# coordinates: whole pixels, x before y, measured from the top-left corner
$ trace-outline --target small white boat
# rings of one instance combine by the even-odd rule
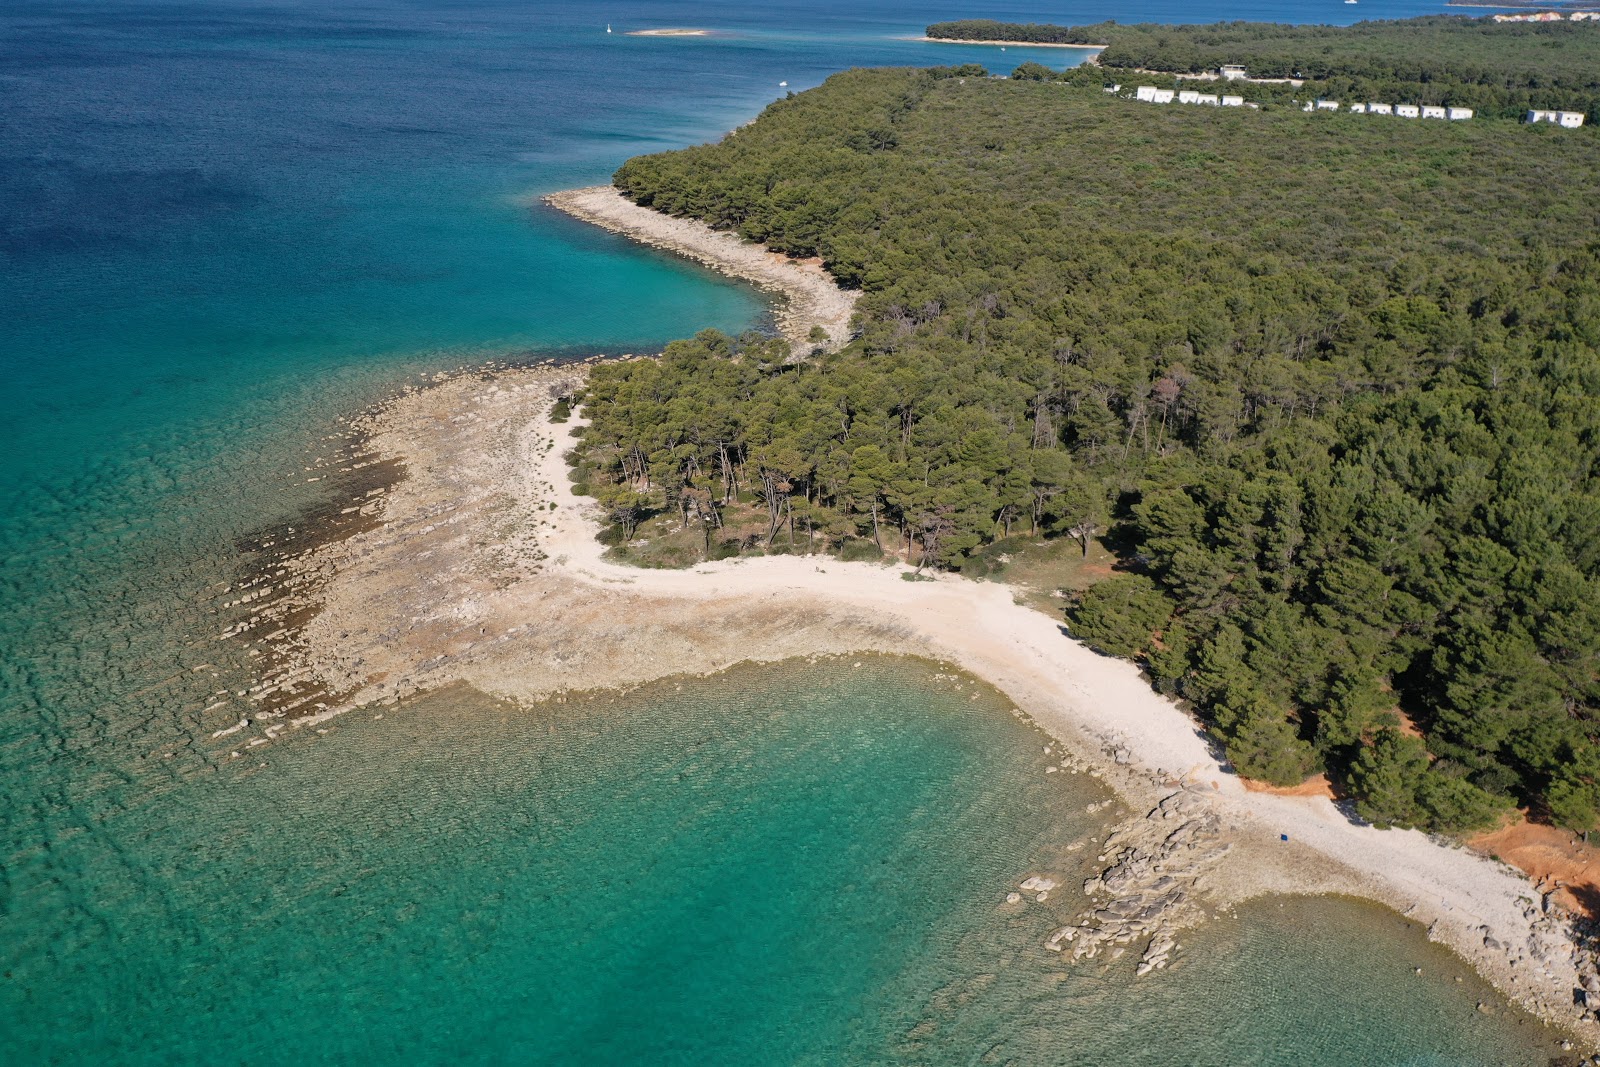
[[[611,34],[613,32],[610,24],[607,24],[606,30],[607,34]],[[1354,0],[1350,0],[1350,2],[1354,2]]]

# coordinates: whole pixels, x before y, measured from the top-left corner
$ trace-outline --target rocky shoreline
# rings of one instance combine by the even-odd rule
[[[1203,919],[1200,883],[1206,872],[1232,849],[1223,832],[1221,818],[1195,791],[1179,790],[1163,798],[1144,818],[1123,825],[1108,837],[1099,860],[1108,864],[1099,875],[1084,884],[1085,894],[1101,903],[1085,912],[1076,924],[1057,929],[1046,942],[1046,949],[1062,953],[1071,944],[1073,960],[1093,959],[1108,950],[1112,959],[1120,957],[1129,945],[1144,944],[1137,970],[1139,977],[1169,965],[1176,950],[1178,931]]]

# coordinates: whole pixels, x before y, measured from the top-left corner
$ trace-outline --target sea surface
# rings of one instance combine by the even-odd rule
[[[7,2],[0,10],[0,371],[0,1063],[445,1062],[1501,1064],[1542,1062],[1549,1038],[1512,1012],[1477,1013],[1477,980],[1388,913],[1340,901],[1263,902],[1194,935],[1184,968],[1134,985],[1129,967],[1070,969],[1038,948],[1054,917],[1043,907],[1000,909],[1006,888],[1036,868],[1069,872],[1093,851],[1065,849],[1104,830],[1094,783],[1043,773],[1041,738],[990,697],[974,702],[925,664],[874,660],[854,671],[773,668],[585,703],[515,709],[455,690],[234,757],[212,734],[250,713],[251,650],[217,636],[249,614],[233,587],[270,557],[266,549],[352,487],[322,461],[344,445],[340,419],[420,378],[486,362],[645,351],[703,327],[766,328],[771,316],[755,291],[548,212],[538,193],[602,181],[627,156],[717,138],[781,95],[858,64],[1075,62],[1081,53],[930,44],[911,40],[934,18],[1349,21],[1443,10],[1410,0],[1076,4],[813,2]],[[704,38],[631,37],[626,30],[683,26],[714,30]]]

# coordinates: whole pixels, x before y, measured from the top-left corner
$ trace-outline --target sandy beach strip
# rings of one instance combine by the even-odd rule
[[[808,338],[813,326],[821,326],[829,339],[824,346],[834,350],[850,340],[850,322],[858,293],[840,289],[818,260],[800,261],[770,251],[728,232],[718,231],[697,220],[675,218],[634,203],[613,186],[598,186],[554,193],[542,198],[552,207],[613,232],[686,257],[725,274],[746,281],[783,298],[778,313],[780,329],[798,355],[814,347]]]

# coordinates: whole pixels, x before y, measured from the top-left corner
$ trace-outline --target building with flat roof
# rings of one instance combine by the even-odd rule
[[[1527,112],[1525,118],[1526,123],[1547,123],[1556,124],[1566,128],[1577,128],[1583,126],[1585,119],[1584,113],[1575,112],[1534,109]]]
[[[1474,113],[1473,109],[1469,108],[1455,107],[1446,107],[1446,118],[1453,121],[1467,120],[1472,118]]]
[[[1221,77],[1227,80],[1236,80],[1246,78],[1246,69],[1243,65],[1229,64],[1225,64],[1220,67]]]
[[[1421,109],[1421,117],[1424,119],[1440,119],[1442,120],[1447,118],[1447,112],[1445,108],[1441,106],[1434,106],[1424,105]]]
[[[1405,104],[1395,105],[1394,114],[1399,117],[1416,119],[1420,117],[1420,108],[1416,105]]]
[[[1224,95],[1220,97],[1220,106],[1239,107],[1243,106],[1244,100],[1242,96],[1234,95]]]

